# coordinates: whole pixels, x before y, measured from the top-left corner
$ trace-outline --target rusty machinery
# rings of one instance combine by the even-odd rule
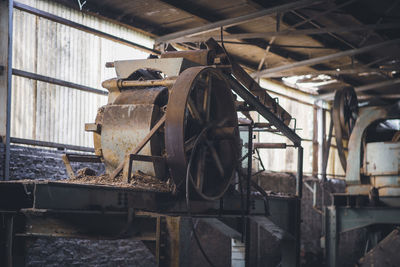
[[[342,167],[345,171],[346,193],[333,194],[333,204],[325,209],[325,239],[327,257],[329,266],[337,266],[337,249],[340,233],[373,225],[373,228],[369,227],[365,252],[376,245],[378,241],[391,226],[400,224],[400,146],[399,137],[400,101],[386,101],[359,106],[354,88],[346,88],[336,92],[333,104],[332,116],[338,153]],[[375,225],[389,225],[379,227]]]
[[[160,58],[141,60],[118,61],[108,64],[116,69],[117,77],[103,82],[103,86],[109,91],[108,104],[99,109],[95,124],[86,124],[86,130],[94,132],[95,153],[104,162],[107,173],[113,178],[122,174],[122,181],[129,182],[137,171],[157,178],[162,181],[172,178],[178,192],[183,190],[189,158],[194,158],[190,170],[190,181],[196,195],[207,200],[219,199],[227,189],[235,173],[240,153],[237,112],[236,107],[242,106],[242,111],[247,115],[245,107],[251,110],[250,105],[235,100],[231,91],[232,83],[249,85],[253,92],[261,98],[264,105],[270,108],[283,125],[289,125],[291,116],[248,76],[244,70],[232,61],[216,43],[209,41],[209,49],[186,51],[176,51],[163,53]]]
[[[20,250],[12,250],[13,243],[24,239],[14,239],[15,234],[21,237],[36,236],[98,238],[135,238],[141,240],[154,252],[159,266],[189,266],[186,250],[190,245],[189,225],[187,220],[193,217],[205,218],[218,228],[234,238],[241,233],[246,239],[246,265],[250,266],[250,219],[254,220],[279,240],[282,245],[281,266],[300,266],[300,201],[302,189],[302,155],[301,138],[288,126],[292,117],[272,98],[226,53],[225,49],[211,39],[206,42],[207,49],[166,52],[159,57],[140,60],[116,61],[106,65],[115,68],[118,77],[103,82],[103,86],[109,90],[108,103],[99,109],[95,122],[84,125],[87,131],[93,132],[95,155],[67,154],[63,156],[69,177],[77,178],[70,162],[91,162],[104,163],[108,179],[120,183],[105,185],[82,183],[40,181],[0,182],[0,213],[4,220],[0,222],[0,264],[4,261],[9,263],[23,258]],[[298,166],[296,196],[269,196],[257,186],[252,186],[263,194],[258,196],[250,193],[252,170],[252,127],[261,127],[265,130],[286,135],[298,152]],[[158,191],[151,188],[138,188],[120,185],[137,181],[139,175],[143,180],[150,179],[171,185],[176,190],[165,192]],[[249,118],[252,111],[259,112],[269,123],[256,124],[250,121],[244,125],[238,123],[237,111]],[[239,130],[248,129],[247,138],[240,138]],[[188,199],[189,191],[192,205],[189,210]],[[264,147],[276,147],[276,144],[264,144]],[[239,194],[234,187],[241,183]]]

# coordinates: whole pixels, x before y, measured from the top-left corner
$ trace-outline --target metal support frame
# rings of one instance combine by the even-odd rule
[[[190,233],[191,229],[184,199],[179,199],[168,193],[164,193],[109,186],[89,185],[42,181],[20,182],[0,182],[0,216],[12,216],[14,229],[0,227],[6,231],[0,232],[0,253],[8,253],[10,260],[15,260],[17,251],[7,244],[16,240],[42,236],[47,237],[118,239],[128,238],[142,240],[156,256],[159,266],[188,266]],[[293,263],[296,259],[293,239],[296,235],[297,224],[293,219],[299,207],[300,200],[296,197],[268,197],[270,215],[265,219],[264,199],[251,196],[251,205],[249,214],[245,216],[246,220],[253,219],[269,231],[277,235],[277,240],[287,241],[288,247],[283,247],[282,253],[284,261]],[[239,238],[242,227],[241,200],[239,196],[225,196],[222,202],[218,201],[206,201],[192,200],[191,209],[192,216],[196,218],[206,218],[207,222],[217,226],[217,230],[233,238]],[[5,257],[0,257],[0,265],[4,265]],[[297,266],[294,264],[282,264],[286,267]]]
[[[232,90],[236,93],[249,104],[254,107],[255,110],[266,119],[271,123],[286,136],[293,142],[295,146],[301,146],[301,138],[291,129],[286,125],[278,118],[265,106],[249,91],[244,87],[235,79],[231,75],[228,80],[232,88]]]
[[[293,232],[287,232],[283,234],[279,234],[282,230],[278,227],[266,217],[256,217],[252,216],[245,219],[245,259],[246,267],[251,266],[251,252],[250,245],[251,241],[250,236],[250,219],[255,221],[276,237],[281,243],[281,248],[282,258],[281,265],[285,267],[294,266],[300,266],[301,229],[301,203],[303,180],[303,149],[300,145],[294,147],[298,149],[297,154],[298,158],[297,163],[296,188],[296,200],[295,204],[296,206],[295,211],[293,214]],[[249,205],[250,203],[250,185],[252,174],[252,165],[251,167],[253,156],[253,124],[246,125],[243,125],[248,127],[248,138],[247,143],[248,151],[246,155],[248,164],[247,166],[246,187],[246,215],[251,210]],[[270,212],[270,208],[268,208],[268,212]],[[273,209],[270,213],[274,213]],[[268,200],[268,195],[265,196]],[[269,199],[268,201],[268,207],[269,205]]]
[[[330,206],[325,208],[325,253],[327,260],[327,267],[334,267],[339,266],[338,257],[338,248],[341,233],[356,229],[363,228],[371,225],[380,224],[400,224],[400,214],[398,208],[384,207],[348,207]]]
[[[253,125],[252,123],[248,125],[248,143],[247,164],[246,187],[246,215],[248,216],[250,213],[250,205],[251,205],[250,201],[251,187],[250,189],[251,184],[252,172],[253,149]],[[250,246],[251,242],[251,238],[250,219],[246,217],[245,222],[245,265],[246,267],[250,267],[250,260],[251,256],[250,255],[251,251]]]
[[[0,75],[0,136],[5,144],[4,170],[1,174],[4,180],[10,180],[10,175],[9,171],[10,167],[10,139],[11,117],[11,99],[12,77],[12,58],[13,26],[13,0],[2,0],[0,3],[0,66],[2,66],[4,70]]]

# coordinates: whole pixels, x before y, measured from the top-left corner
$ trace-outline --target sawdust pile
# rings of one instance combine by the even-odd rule
[[[145,190],[151,191],[162,192],[174,192],[175,188],[174,184],[170,178],[166,181],[162,181],[152,176],[145,174],[141,171],[137,171],[133,175],[129,183],[124,182],[122,179],[122,175],[118,175],[118,176],[112,179],[109,174],[104,174],[97,176],[94,170],[86,167],[77,171],[75,179],[69,179],[65,182],[74,183],[87,184],[106,185]]]

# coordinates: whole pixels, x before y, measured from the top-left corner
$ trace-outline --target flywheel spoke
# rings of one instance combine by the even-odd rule
[[[211,99],[212,81],[212,75],[209,73],[208,73],[206,81],[207,82],[207,86],[205,88],[204,93],[203,106],[203,110],[205,114],[205,121],[208,122],[210,121],[210,109],[211,103],[210,105]]]
[[[204,180],[205,167],[206,155],[206,149],[205,147],[201,147],[200,149],[199,147],[199,157],[198,164],[196,172],[196,186],[199,191],[202,192]]]
[[[185,152],[187,152],[193,149],[195,143],[197,138],[197,135],[195,135],[191,137],[185,141]]]
[[[207,145],[210,150],[211,154],[212,157],[215,162],[215,164],[221,177],[224,177],[225,175],[223,166],[219,156],[214,146],[211,142],[207,140]]]
[[[188,107],[189,111],[193,118],[197,120],[202,124],[204,123],[204,121],[195,104],[191,98],[189,96],[188,101]]]

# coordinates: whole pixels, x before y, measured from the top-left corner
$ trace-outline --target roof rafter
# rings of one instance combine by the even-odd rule
[[[156,43],[169,42],[173,42],[175,39],[190,35],[194,35],[199,34],[217,29],[223,27],[229,27],[237,25],[254,20],[255,19],[280,12],[283,12],[291,10],[300,8],[311,5],[318,4],[328,0],[322,0],[318,1],[312,0],[302,0],[274,7],[267,9],[262,10],[249,14],[237,17],[218,21],[201,26],[169,34],[156,38]]]
[[[393,80],[389,80],[375,83],[354,87],[355,92],[358,93],[364,92],[370,90],[378,88],[382,88],[395,85],[398,84],[400,84],[400,79],[391,79]],[[335,93],[328,93],[330,94],[325,94],[320,96],[319,98],[325,100],[333,100]]]
[[[223,36],[223,40],[247,39],[266,38],[280,36],[289,36],[306,35],[310,35],[332,33],[337,33],[357,31],[365,31],[387,29],[391,29],[400,28],[400,23],[389,23],[385,24],[378,24],[362,25],[342,27],[331,27],[311,29],[291,30],[278,31],[268,32],[244,33],[236,34],[232,34]],[[200,36],[188,37],[183,37],[175,40],[175,42],[199,42],[204,41],[210,38],[214,38],[216,40],[221,40],[220,35],[198,35]]]
[[[262,77],[267,74],[274,73],[286,70],[293,69],[298,67],[309,66],[328,61],[338,58],[346,56],[351,56],[359,54],[373,50],[382,47],[396,44],[400,43],[400,39],[395,39],[393,40],[387,41],[372,45],[360,48],[348,50],[328,55],[309,59],[273,68],[268,69],[258,72],[252,74],[253,77]]]

